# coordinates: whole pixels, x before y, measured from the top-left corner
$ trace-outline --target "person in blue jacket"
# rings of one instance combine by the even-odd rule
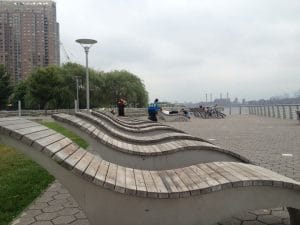
[[[156,123],[157,119],[157,114],[160,109],[161,109],[158,102],[160,100],[156,99],[155,99],[154,103],[150,103],[148,107],[148,115],[149,115],[148,119],[152,121],[155,121]]]

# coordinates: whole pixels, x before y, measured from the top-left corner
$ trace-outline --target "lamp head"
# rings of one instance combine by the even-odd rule
[[[77,39],[76,42],[80,44],[85,50],[85,51],[89,51],[88,50],[92,45],[97,43],[97,41],[92,39]]]
[[[85,44],[92,45],[97,43],[97,41],[92,39],[77,39],[76,42],[80,44]]]

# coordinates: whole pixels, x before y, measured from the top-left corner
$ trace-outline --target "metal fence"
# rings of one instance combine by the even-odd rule
[[[292,119],[297,120],[297,115],[296,111],[300,111],[300,104],[281,104],[279,105],[245,105],[230,107],[225,107],[223,112],[227,115],[254,115],[268,117],[286,119]],[[0,117],[8,117],[21,115],[24,116],[44,116],[51,115],[55,113],[63,113],[74,114],[76,110],[72,109],[58,109],[56,110],[25,110],[17,111],[19,110],[13,111],[0,111]],[[147,116],[147,108],[125,108],[125,114],[128,116]],[[107,108],[103,110],[109,111],[114,109],[117,114],[117,108]],[[163,108],[169,110],[179,110],[182,108]]]
[[[240,106],[241,115],[242,113],[243,115],[243,111],[247,111],[249,115],[254,115],[268,117],[284,119],[292,119],[296,120],[297,119],[297,115],[296,111],[300,111],[300,104],[281,104],[279,105],[258,105]]]
[[[75,110],[73,109],[58,109],[56,110],[25,110],[17,111],[19,110],[11,111],[0,111],[0,118],[3,117],[21,116],[44,116],[51,115],[57,113],[63,113],[74,114],[75,112]]]
[[[297,115],[296,111],[300,111],[300,104],[279,104],[277,105],[245,105],[230,107],[224,107],[224,111],[223,112],[227,115],[254,115],[267,117],[285,119],[291,119],[295,120],[297,119]]]

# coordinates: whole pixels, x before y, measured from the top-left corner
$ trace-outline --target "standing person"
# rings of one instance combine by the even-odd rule
[[[118,115],[121,116],[125,116],[124,109],[126,105],[126,101],[122,98],[120,98],[117,103],[118,111]]]
[[[148,119],[156,122],[157,120],[157,114],[160,109],[160,107],[158,101],[160,100],[156,99],[155,99],[154,103],[150,103],[148,107],[148,115],[149,115]]]

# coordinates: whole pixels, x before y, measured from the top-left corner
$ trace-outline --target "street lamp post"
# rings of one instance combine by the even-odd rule
[[[97,43],[97,41],[92,39],[77,39],[76,42],[80,44],[84,49],[86,56],[86,109],[89,110],[90,108],[90,100],[89,83],[89,79],[88,62],[88,56],[89,50],[92,45]]]
[[[79,110],[79,79],[81,79],[81,77],[79,76],[75,76],[76,82],[76,94],[77,106],[77,110]]]

